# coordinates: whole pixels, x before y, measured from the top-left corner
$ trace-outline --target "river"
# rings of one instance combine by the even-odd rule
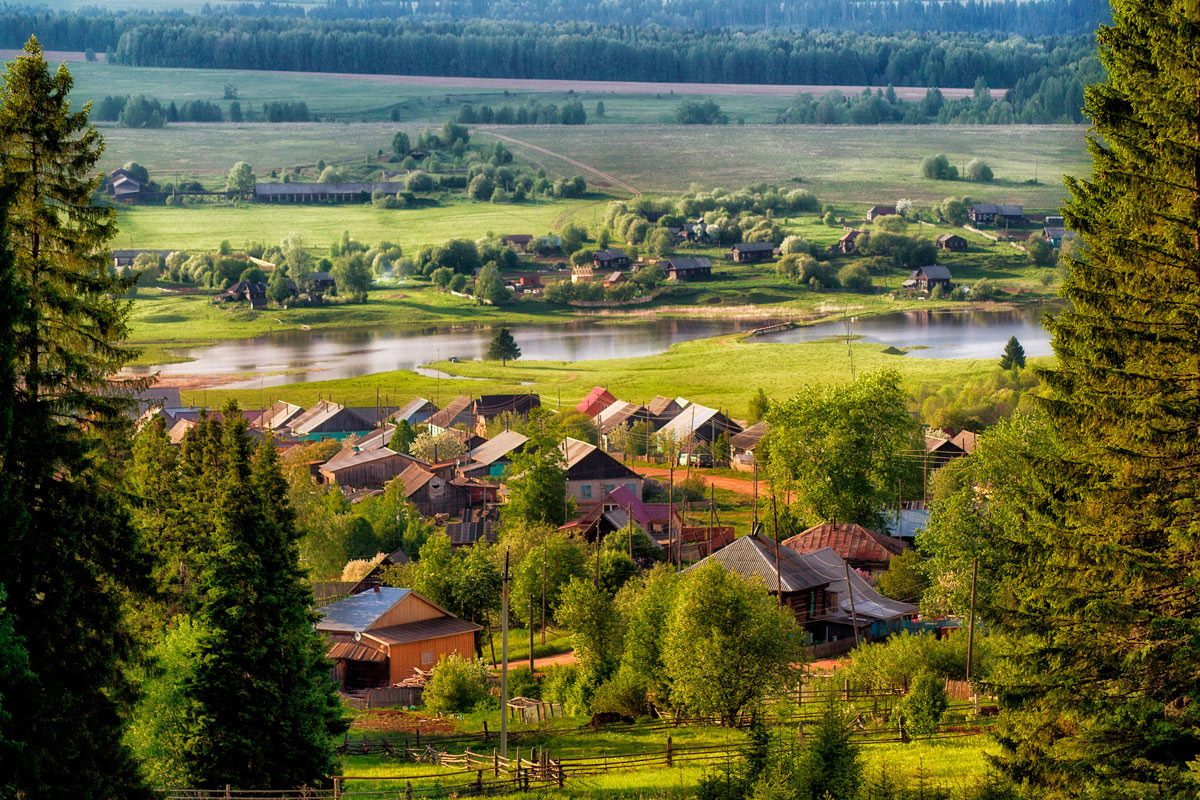
[[[251,376],[233,381],[213,380],[227,388],[254,387],[353,377],[395,370],[411,370],[428,376],[449,377],[421,365],[456,358],[464,361],[482,358],[494,334],[494,328],[392,327],[282,331],[251,339],[226,341],[213,345],[173,350],[191,361],[130,370],[141,375],[159,371],[165,376]],[[862,341],[914,348],[909,355],[932,358],[998,358],[1010,336],[1017,336],[1030,356],[1050,354],[1048,335],[1039,325],[1043,309],[1029,308],[999,311],[912,311],[849,319],[850,334]],[[587,320],[555,325],[510,325],[524,360],[575,361],[640,357],[660,353],[679,342],[745,331],[771,323],[768,319],[652,319],[616,324]],[[846,336],[846,323],[839,320],[763,336],[755,342],[801,342]]]

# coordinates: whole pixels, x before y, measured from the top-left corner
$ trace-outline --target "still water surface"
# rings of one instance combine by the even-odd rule
[[[464,361],[482,358],[494,334],[493,328],[395,327],[387,327],[278,332],[253,339],[231,341],[176,351],[192,361],[142,369],[143,374],[159,370],[165,375],[211,375],[254,374],[263,376],[224,385],[231,387],[267,386],[359,376],[394,370],[411,370],[434,377],[440,374],[421,365],[454,357]],[[910,356],[934,358],[998,358],[1010,336],[1017,336],[1030,356],[1050,354],[1049,337],[1040,324],[1042,308],[1005,311],[901,312],[873,317],[850,318],[849,332],[861,341],[916,348]],[[675,343],[749,330],[768,324],[769,320],[689,319],[655,319],[616,325],[590,320],[554,325],[510,325],[524,360],[572,361],[642,357],[662,352]],[[846,323],[834,321],[760,337],[759,342],[801,342],[846,336]]]

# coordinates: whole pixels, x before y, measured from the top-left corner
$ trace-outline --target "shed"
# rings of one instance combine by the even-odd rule
[[[386,484],[406,470],[410,465],[422,463],[411,456],[396,452],[387,447],[364,449],[357,447],[351,447],[343,450],[319,467],[319,473],[325,483],[336,483],[339,487],[353,489],[382,489]]]
[[[375,586],[370,590],[346,598],[320,609],[321,618],[314,627],[326,635],[329,645],[326,655],[336,662],[335,675],[344,689],[354,689],[393,685],[411,676],[417,668],[429,670],[441,657],[455,653],[465,658],[471,658],[475,652],[476,632],[482,629],[480,625],[459,618],[410,589]]]
[[[395,479],[401,482],[404,497],[415,506],[422,515],[430,517],[440,514],[455,516],[461,513],[469,504],[470,494],[466,489],[417,463],[412,463]]]
[[[968,248],[968,243],[966,239],[953,233],[947,233],[938,237],[936,241],[936,246],[940,249],[955,252],[965,252]]]
[[[814,637],[821,642],[854,637],[856,625],[859,639],[879,639],[898,629],[900,620],[916,615],[918,609],[916,605],[891,599],[882,595],[853,568],[847,570],[847,563],[833,548],[822,548],[807,554],[808,561],[821,569],[831,579],[827,589],[829,603],[825,617],[810,624]]]
[[[500,478],[511,463],[514,456],[522,451],[529,440],[527,436],[517,431],[505,431],[471,450],[467,455],[468,461],[459,469],[464,476],[470,478],[480,478],[485,477]]]

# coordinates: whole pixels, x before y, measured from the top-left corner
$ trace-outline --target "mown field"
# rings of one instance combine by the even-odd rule
[[[112,246],[117,248],[215,251],[223,239],[237,248],[252,240],[272,245],[293,234],[299,234],[307,245],[324,251],[347,230],[356,239],[372,245],[385,240],[399,245],[407,252],[454,238],[478,239],[490,232],[500,235],[512,233],[546,234],[570,216],[588,225],[599,215],[610,198],[601,194],[584,198],[507,204],[452,200],[444,205],[393,210],[377,208],[368,203],[339,205],[205,204],[184,207],[136,206],[118,208],[119,233]]]
[[[680,193],[692,186],[736,188],[762,182],[799,186],[830,202],[891,203],[902,196],[924,203],[962,195],[991,202],[1020,203],[1031,209],[1059,207],[1064,197],[1063,174],[1085,175],[1088,169],[1083,126],[879,126],[875,127],[732,126],[622,126],[558,128],[531,126],[504,129],[504,134],[583,162],[626,181],[645,192]],[[976,156],[991,164],[997,179],[988,184],[959,181],[933,181],[918,176],[922,158],[942,152],[960,167]],[[520,158],[532,155],[513,144],[512,149]]]

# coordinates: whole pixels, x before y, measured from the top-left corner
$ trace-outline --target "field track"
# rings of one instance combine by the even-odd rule
[[[581,162],[539,146],[530,144],[525,142],[496,132],[492,130],[486,130],[485,133],[512,144],[527,148],[562,160],[591,173],[601,178],[630,192],[634,198],[642,197],[642,192],[612,175]]]
[[[842,85],[730,84],[709,83],[572,80],[369,74],[324,72],[301,72],[262,70],[263,75],[275,74],[322,77],[378,83],[482,89],[504,89],[538,92],[563,92],[629,94],[726,95],[792,97],[798,94],[822,95],[835,90],[845,95],[860,94],[864,88],[884,88]],[[51,62],[84,62],[84,52],[62,51],[45,51],[45,58]],[[928,90],[923,87],[894,87],[897,97],[906,100],[920,100]],[[947,100],[973,96],[972,88],[942,88],[941,92]],[[10,59],[21,54],[20,50],[0,49],[0,59]],[[996,99],[1002,99],[1007,89],[999,88],[990,90]],[[96,53],[97,60],[103,61],[104,53]]]

